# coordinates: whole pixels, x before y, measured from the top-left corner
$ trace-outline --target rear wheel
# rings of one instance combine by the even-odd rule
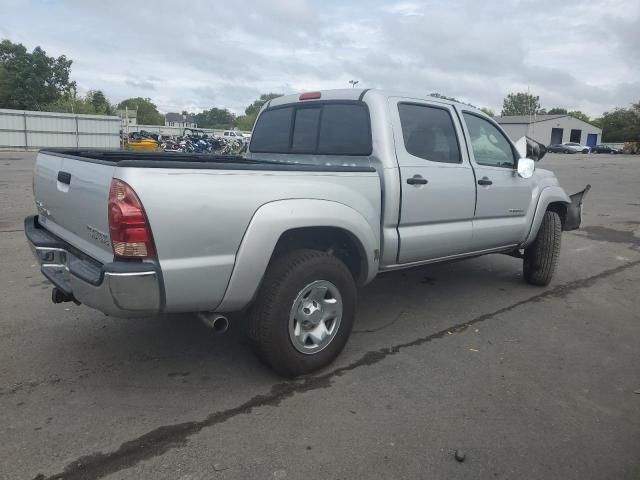
[[[537,235],[533,243],[525,249],[523,264],[523,272],[525,280],[530,284],[544,286],[549,284],[555,271],[559,255],[561,243],[561,234],[562,234],[560,217],[556,212],[550,211],[546,211],[544,215],[543,220]]]
[[[249,334],[254,343],[257,354],[279,374],[286,377],[294,377],[315,371],[331,363],[343,349],[349,337],[354,322],[356,301],[356,286],[352,275],[343,262],[328,253],[306,249],[301,249],[285,255],[273,261],[269,267],[255,303],[249,312],[248,321]]]

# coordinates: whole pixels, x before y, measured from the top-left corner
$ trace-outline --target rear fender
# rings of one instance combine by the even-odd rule
[[[326,200],[300,199],[291,199],[272,202],[264,205],[257,210],[246,231],[236,256],[234,268],[223,300],[216,310],[222,312],[236,311],[245,307],[255,296],[277,243],[281,236],[289,230],[310,227],[333,227],[340,228],[350,233],[360,244],[367,260],[363,263],[366,269],[362,276],[362,284],[367,283],[374,278],[378,269],[379,255],[379,235],[362,215],[352,208],[340,203]]]

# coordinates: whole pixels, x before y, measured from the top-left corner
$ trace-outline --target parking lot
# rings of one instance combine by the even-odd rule
[[[315,376],[290,382],[277,377],[254,356],[236,321],[224,336],[215,336],[191,316],[120,320],[72,303],[51,304],[50,289],[31,256],[21,228],[24,216],[34,213],[31,180],[35,153],[1,152],[0,161],[0,411],[0,478],[5,479],[285,479],[497,478],[502,479],[640,479],[640,156],[548,154],[537,166],[553,170],[569,194],[591,183],[582,230],[564,234],[559,268],[549,288],[532,287],[522,280],[521,261],[501,254],[384,275],[361,292],[355,332],[338,362]],[[463,463],[454,459],[456,449],[467,455]]]

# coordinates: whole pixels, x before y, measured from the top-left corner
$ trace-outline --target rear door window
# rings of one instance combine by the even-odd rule
[[[446,109],[415,104],[401,103],[398,107],[404,142],[406,151],[412,155],[430,161],[445,163],[461,163],[461,155],[453,121],[450,114]]]

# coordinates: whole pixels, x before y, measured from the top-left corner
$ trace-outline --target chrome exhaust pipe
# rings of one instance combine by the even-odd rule
[[[229,325],[229,321],[227,317],[220,314],[215,313],[211,312],[198,312],[197,316],[207,327],[211,329],[217,334],[221,334],[225,333],[228,329]]]

